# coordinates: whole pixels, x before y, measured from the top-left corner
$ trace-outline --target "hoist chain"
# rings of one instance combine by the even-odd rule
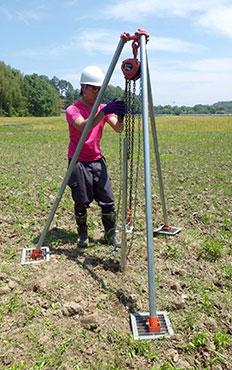
[[[127,109],[127,113],[125,117],[125,136],[128,140],[128,154],[127,152],[128,160],[130,157],[130,136],[131,118],[131,113],[130,115],[131,109],[131,81],[126,79],[125,80],[125,101]]]
[[[118,221],[119,215],[119,214],[121,206],[122,188],[122,184],[123,180],[122,175],[122,167],[123,163],[122,154],[122,133],[120,133],[119,136],[119,179],[118,194],[118,198],[116,214],[116,218]]]
[[[136,81],[133,81],[133,90],[131,96],[131,117],[130,136],[130,140],[129,144],[130,152],[130,173],[129,178],[130,176],[129,195],[129,209],[132,210],[133,187],[133,183],[134,167],[133,169],[134,163],[134,138],[135,118],[135,108],[136,86]]]
[[[140,113],[137,117],[137,132],[138,132],[137,136],[138,140],[137,145],[137,156],[135,174],[135,184],[134,186],[135,190],[134,199],[133,218],[133,223],[135,226],[136,219],[137,203],[139,188],[138,189],[139,176],[140,166],[141,146],[141,129],[142,123],[141,117]],[[130,252],[133,244],[134,238],[134,228],[132,234],[132,235],[128,249],[127,254],[127,259],[128,257]],[[141,100],[141,83],[140,85],[140,102]]]
[[[125,79],[125,100],[127,108],[127,113],[125,117],[125,136],[128,140],[128,150],[127,157],[130,164],[129,167],[129,177],[130,181],[129,186],[129,208],[130,212],[132,211],[133,189],[134,161],[134,139],[135,117],[135,107],[136,85],[136,81],[133,81],[133,87],[131,81],[132,80]]]
[[[124,118],[125,136],[127,139],[129,134],[130,120],[131,119],[130,114],[131,98],[130,89],[131,81],[126,79],[125,80],[124,99],[127,109],[127,113]],[[122,172],[123,162],[123,158],[122,153],[123,149],[122,140],[122,133],[120,133],[119,144],[119,167],[120,171],[119,176],[120,186],[117,188],[119,189],[116,216],[117,220],[119,218],[119,214],[121,206],[122,190],[122,186],[123,180],[122,176],[123,176]],[[127,157],[129,160],[129,151],[128,149]]]
[[[131,233],[130,243],[127,255],[129,254],[131,247],[133,243],[134,235],[134,227],[136,216],[136,210],[138,194],[139,170],[140,164],[141,142],[141,119],[140,115],[136,115],[136,81],[125,79],[125,85],[124,98],[127,108],[127,113],[124,119],[124,133],[120,134],[119,145],[119,164],[120,168],[119,173],[120,181],[120,185],[118,188],[119,193],[118,198],[117,209],[116,214],[118,220],[121,207],[122,190],[123,186],[122,185],[124,181],[122,167],[123,169],[123,144],[122,146],[123,137],[126,137],[128,142],[128,150],[127,154],[128,168],[128,210],[128,227],[132,226]],[[135,151],[135,125],[137,125],[136,135],[137,139],[136,138],[137,146]],[[141,86],[140,88],[140,96],[141,94]],[[136,159],[134,157],[136,153]]]

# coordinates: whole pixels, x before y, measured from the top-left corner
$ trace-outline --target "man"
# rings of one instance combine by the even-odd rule
[[[104,237],[106,242],[110,245],[115,245],[115,229],[116,221],[114,205],[114,199],[110,180],[107,171],[106,164],[101,151],[100,143],[105,123],[109,124],[115,132],[121,132],[123,129],[123,119],[125,112],[125,102],[115,100],[105,104],[100,104],[81,150],[77,161],[69,181],[69,185],[71,189],[78,232],[78,239],[77,243],[79,247],[87,247],[89,242],[87,226],[87,208],[94,199],[102,209],[102,222],[105,230]],[[68,158],[70,163],[72,158],[95,101],[103,81],[104,77],[102,70],[95,66],[87,66],[82,72],[80,82],[81,86],[80,99],[66,109],[66,118],[68,122],[70,140],[68,150]]]

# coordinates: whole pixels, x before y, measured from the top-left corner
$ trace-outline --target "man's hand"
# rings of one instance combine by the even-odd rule
[[[113,113],[118,115],[122,115],[124,116],[126,112],[126,106],[124,101],[117,101],[117,99],[115,99],[111,101],[103,108],[100,110],[105,114],[109,114]]]
[[[124,118],[125,114],[121,113],[119,113],[117,114],[118,120],[119,122],[123,123]]]

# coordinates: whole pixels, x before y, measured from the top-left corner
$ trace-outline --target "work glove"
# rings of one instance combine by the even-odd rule
[[[113,99],[115,100],[110,101],[107,105],[100,110],[105,114],[109,114],[114,113],[118,115],[122,115],[124,116],[126,112],[126,106],[124,101],[117,101],[117,99]]]

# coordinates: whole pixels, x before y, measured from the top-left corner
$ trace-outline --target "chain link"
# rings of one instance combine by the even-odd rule
[[[127,257],[128,257],[133,243],[136,218],[137,203],[139,188],[138,190],[139,174],[140,165],[141,147],[141,115],[136,115],[136,81],[133,81],[125,79],[125,85],[124,98],[127,108],[127,113],[124,119],[124,135],[128,141],[128,148],[127,159],[129,163],[128,169],[129,167],[128,175],[129,179],[128,204],[128,215],[133,227],[132,230],[129,247],[128,246]],[[123,158],[122,154],[123,148],[122,142],[123,140],[123,134],[120,134],[119,145],[119,165],[120,167],[119,172],[120,182],[118,199],[117,210],[116,215],[118,220],[121,207],[122,189],[123,180],[122,176]],[[135,155],[135,127],[137,123],[137,131],[136,129],[137,136],[136,161],[134,157]],[[141,101],[141,84],[140,89],[139,95]]]
[[[137,216],[136,211],[137,213],[137,203],[139,190],[138,185],[140,173],[140,169],[141,149],[141,141],[142,143],[141,136],[141,129],[142,123],[141,114],[140,114],[138,115],[137,116],[137,154],[135,170],[135,174],[134,193],[134,201],[132,214],[133,216],[133,223],[134,227],[132,233],[129,246],[128,245],[127,257],[127,259],[129,255],[133,244],[135,233],[134,234]],[[140,86],[140,90],[139,92],[140,102],[142,93],[141,88],[141,83]],[[135,91],[135,86],[134,88],[134,93]]]
[[[122,154],[122,133],[120,133],[119,136],[119,179],[118,194],[118,198],[116,214],[116,220],[118,220],[119,216],[120,209],[121,207],[122,189],[122,184],[123,180],[122,175],[122,167],[123,163]]]
[[[136,86],[136,81],[133,81],[133,90],[131,96],[131,117],[130,136],[129,146],[130,148],[130,172],[129,176],[130,180],[129,189],[129,209],[132,210],[133,192],[133,188],[134,162],[134,139],[135,119],[135,108]]]

